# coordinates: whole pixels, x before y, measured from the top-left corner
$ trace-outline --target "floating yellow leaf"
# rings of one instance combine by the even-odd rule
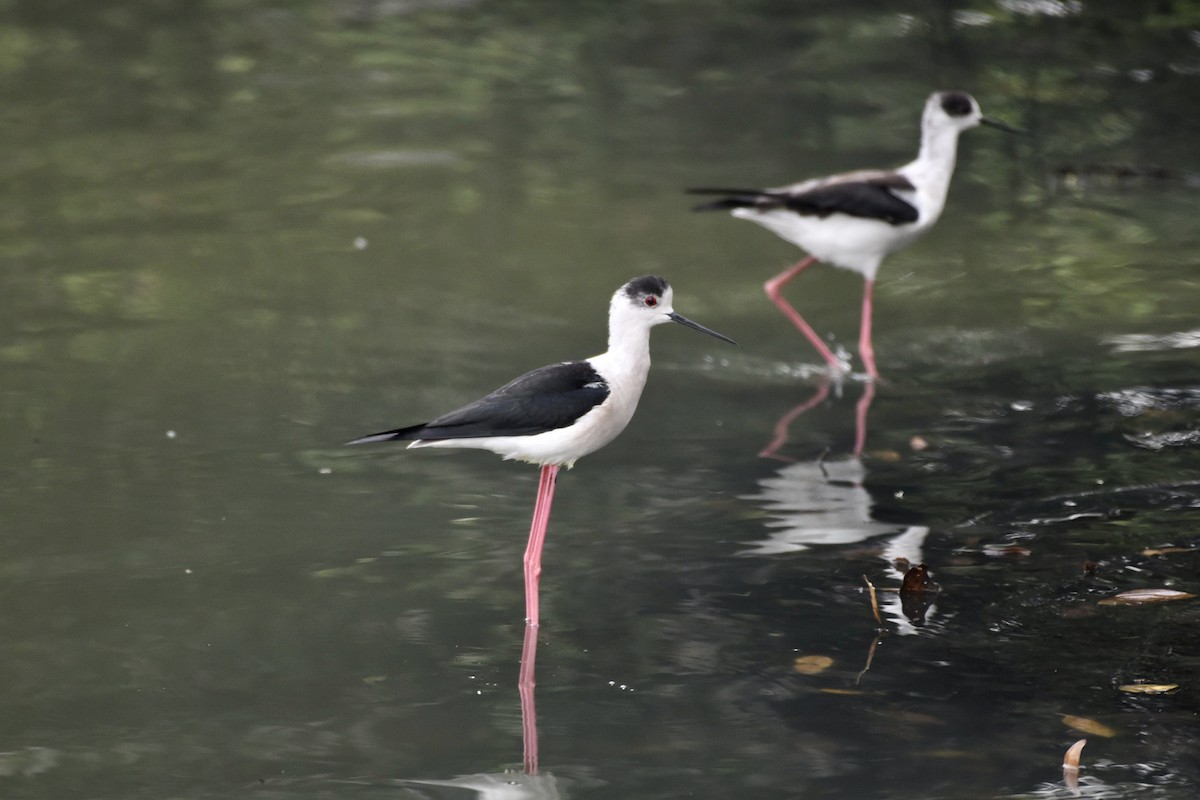
[[[1107,725],[1092,719],[1073,715],[1063,715],[1062,720],[1064,724],[1070,728],[1081,732],[1098,736],[1105,738],[1111,738],[1117,735],[1117,730]]]
[[[1142,551],[1142,555],[1149,557],[1161,555],[1193,551],[1196,548],[1186,547],[1181,547],[1171,546],[1173,547],[1153,548],[1147,548]]]
[[[1179,688],[1179,684],[1126,684],[1118,687],[1120,691],[1129,693],[1142,694],[1166,694],[1174,691]]]
[[[863,696],[868,693],[860,690],[836,688],[827,688],[829,687],[820,689],[820,692],[825,694],[851,696]]]
[[[819,655],[807,655],[796,658],[794,662],[794,670],[801,674],[810,675],[822,672],[830,667],[833,663],[833,659],[827,656]]]
[[[1099,605],[1136,605],[1158,603],[1195,598],[1195,594],[1167,589],[1136,589],[1123,592],[1099,601]]]

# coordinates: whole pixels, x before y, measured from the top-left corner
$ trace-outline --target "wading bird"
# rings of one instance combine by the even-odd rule
[[[675,322],[732,343],[732,339],[691,321],[672,310],[673,290],[666,280],[657,276],[643,276],[630,281],[615,292],[610,301],[608,351],[584,360],[558,363],[530,371],[482,398],[426,423],[373,434],[347,442],[351,445],[398,440],[411,441],[410,447],[451,447],[489,450],[501,456],[541,465],[541,475],[524,564],[527,625],[539,626],[538,583],[541,570],[541,556],[559,467],[572,467],[576,460],[608,444],[629,424],[640,398],[650,366],[649,338],[652,327],[667,322]]]
[[[821,261],[862,274],[865,280],[859,348],[869,378],[878,378],[871,332],[873,292],[877,270],[886,256],[914,242],[936,223],[943,210],[956,159],[959,133],[982,124],[1017,133],[1016,129],[983,116],[974,97],[959,91],[936,92],[928,98],[923,112],[920,149],[916,160],[895,170],[867,170],[844,173],[771,189],[692,188],[688,193],[722,195],[721,199],[696,206],[694,210],[729,210],[734,216],[755,222],[806,251],[810,255],[763,284],[767,296],[809,340],[836,374],[849,368],[782,295],[783,287],[811,264]]]

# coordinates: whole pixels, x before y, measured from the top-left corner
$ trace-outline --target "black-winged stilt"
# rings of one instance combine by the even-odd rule
[[[665,322],[676,322],[732,343],[732,339],[687,319],[672,310],[673,290],[666,280],[657,276],[643,276],[630,281],[615,292],[610,301],[608,351],[582,361],[564,362],[534,369],[478,400],[426,423],[373,434],[350,441],[348,445],[399,440],[411,441],[410,447],[451,447],[489,450],[503,457],[539,464],[542,468],[532,524],[524,561],[527,621],[530,626],[538,626],[538,583],[542,550],[559,467],[572,467],[576,460],[608,444],[627,426],[636,408],[650,368],[649,329]]]
[[[724,195],[721,199],[697,206],[693,210],[729,210],[734,216],[756,222],[806,251],[810,255],[763,284],[768,297],[810,341],[836,374],[849,368],[781,295],[782,287],[817,260],[863,274],[865,281],[859,348],[869,378],[878,378],[872,343],[871,326],[874,280],[882,259],[913,242],[937,222],[943,210],[955,164],[958,135],[982,123],[1015,133],[1016,129],[983,116],[975,99],[962,91],[932,93],[924,106],[920,152],[913,162],[894,170],[866,170],[839,174],[772,189],[692,188],[688,193]]]

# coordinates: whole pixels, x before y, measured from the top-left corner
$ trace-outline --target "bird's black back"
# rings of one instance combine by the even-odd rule
[[[693,210],[698,211],[749,208],[765,211],[773,209],[787,209],[803,216],[827,217],[836,212],[855,217],[881,220],[893,225],[916,222],[919,215],[914,206],[894,193],[895,190],[914,190],[912,184],[903,176],[897,173],[875,173],[872,177],[842,180],[838,179],[801,185],[795,190],[780,189],[768,190],[699,188],[686,190],[693,194],[726,195],[719,199],[696,206]]]
[[[609,396],[609,385],[588,361],[575,361],[549,365],[526,373],[475,402],[441,416],[427,423],[374,434],[354,440],[350,444],[398,440],[419,440],[428,441],[499,436],[529,436],[569,426]]]

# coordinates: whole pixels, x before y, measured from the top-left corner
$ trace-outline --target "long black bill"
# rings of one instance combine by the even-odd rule
[[[980,119],[980,124],[988,126],[1005,132],[1022,135],[1028,135],[1027,131],[1020,129],[998,120],[992,118],[984,117]]]
[[[668,315],[671,320],[693,329],[733,344],[737,344],[733,339],[701,325],[675,312],[670,312]]]

